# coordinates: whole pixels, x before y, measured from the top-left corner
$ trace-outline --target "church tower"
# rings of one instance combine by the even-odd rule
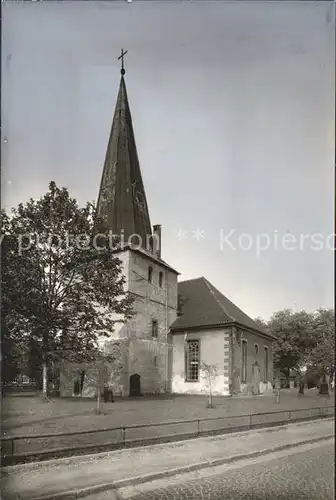
[[[133,309],[135,313],[132,319],[125,324],[115,327],[112,340],[106,341],[104,348],[107,352],[115,339],[122,339],[128,343],[128,353],[125,360],[125,374],[119,374],[117,383],[115,374],[111,374],[111,382],[115,384],[114,391],[123,395],[133,395],[169,391],[170,381],[169,341],[168,337],[169,327],[177,317],[177,277],[179,273],[161,259],[161,225],[156,225],[151,229],[149,213],[136,145],[125,81],[124,56],[127,53],[122,51],[120,58],[122,62],[120,83],[111,130],[108,142],[97,205],[98,213],[106,217],[109,229],[114,235],[123,236],[123,244],[117,252],[122,263],[126,282],[125,288],[134,298]]]
[[[137,235],[143,248],[147,249],[152,233],[149,214],[145,192],[140,169],[131,116],[127,95],[125,79],[125,70],[122,62],[121,76],[119,90],[110,134],[106,153],[97,206],[99,214],[107,217],[108,227],[115,234],[119,236],[123,234],[125,243],[130,242],[131,235]],[[126,52],[122,52],[122,61]],[[139,244],[135,237],[134,243]]]

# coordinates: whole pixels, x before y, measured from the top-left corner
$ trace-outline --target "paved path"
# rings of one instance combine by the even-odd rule
[[[308,439],[332,435],[334,431],[334,419],[289,425],[285,427],[256,431],[250,431],[222,436],[195,439],[186,441],[91,455],[16,466],[3,469],[3,497],[7,499],[16,498],[19,493],[23,499],[69,491],[146,475],[170,471],[179,467],[184,467],[202,462],[231,457],[272,448],[292,443],[298,443]]]
[[[143,500],[200,500],[204,499],[219,500],[227,499],[234,500],[329,500],[335,499],[334,476],[334,443],[314,445],[308,445],[264,456],[257,460],[251,460],[230,466],[222,466],[200,474],[185,478],[181,476],[177,478],[158,481],[151,484],[125,489],[118,492],[118,497],[122,499]],[[105,492],[100,494],[89,496],[86,500],[114,500],[113,492]]]

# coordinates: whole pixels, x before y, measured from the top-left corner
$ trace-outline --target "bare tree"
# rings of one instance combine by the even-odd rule
[[[201,373],[204,379],[208,398],[207,408],[214,408],[214,406],[212,400],[212,393],[213,383],[216,378],[217,378],[218,374],[218,370],[217,365],[210,364],[203,362],[202,362],[200,367]]]

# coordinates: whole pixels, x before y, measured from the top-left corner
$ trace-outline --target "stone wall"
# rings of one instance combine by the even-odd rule
[[[140,375],[141,394],[158,394],[168,392],[169,388],[168,379],[168,347],[166,342],[151,341],[147,341],[143,339],[131,339],[130,345],[129,368],[129,375],[136,374]]]
[[[131,339],[131,345],[128,369],[130,375],[137,373],[141,378],[141,391],[145,394],[169,391],[169,384],[168,357],[169,347],[167,343],[167,336],[169,327],[177,317],[177,274],[163,267],[159,262],[155,262],[144,255],[132,251],[130,258],[129,270],[130,274],[129,281],[129,289],[135,299],[133,307],[136,312],[135,316],[130,320],[128,327],[128,333]],[[153,337],[152,322],[157,320],[158,328],[158,337]],[[148,282],[148,267],[152,267],[152,282]],[[162,273],[162,287],[159,282],[160,273]]]
[[[130,347],[129,339],[111,341],[105,346],[104,353],[107,355],[113,355],[113,362],[106,359],[106,361],[97,361],[77,363],[63,361],[60,365],[60,395],[63,397],[75,397],[75,382],[80,380],[82,372],[83,376],[83,384],[81,393],[78,396],[93,398],[97,397],[97,383],[99,374],[101,380],[100,384],[102,388],[107,384],[112,388],[115,395],[123,396],[128,394],[128,370],[126,369],[129,356]]]
[[[115,394],[125,396],[129,394],[129,386],[130,376],[134,374],[140,375],[141,392],[145,394],[160,393],[170,390],[169,353],[170,348],[167,343],[167,338],[169,327],[177,317],[177,274],[161,265],[159,261],[154,261],[145,254],[141,254],[130,250],[118,253],[118,258],[123,262],[123,270],[126,280],[125,289],[133,295],[134,301],[133,305],[134,315],[126,324],[116,323],[110,339],[101,339],[100,344],[102,349],[107,353],[112,350],[116,339],[128,341],[127,353],[123,353],[117,365],[117,370],[111,365],[109,369],[109,380],[112,385]],[[61,396],[73,396],[74,380],[78,375],[81,365],[69,367],[62,375]],[[90,388],[83,387],[82,396],[94,397],[97,392]],[[158,329],[158,336],[153,338],[153,321],[157,321]],[[152,282],[148,281],[148,267],[152,267]],[[162,282],[160,287],[160,273],[162,273]],[[94,378],[94,374],[90,374],[90,378]]]
[[[168,307],[174,309],[176,312],[177,302],[177,274],[174,272],[161,265],[159,261],[154,261],[146,256],[146,254],[135,252],[130,252],[129,269],[129,290],[133,293],[162,305],[167,303]],[[148,270],[149,266],[153,269],[152,274],[152,282],[148,284]],[[162,286],[159,285],[159,280],[160,272],[163,273],[163,279]]]
[[[134,374],[140,375],[141,393],[146,394],[155,394],[170,391],[169,354],[170,348],[167,343],[167,337],[170,325],[175,321],[177,313],[177,274],[161,265],[159,261],[154,261],[145,254],[129,250],[118,253],[118,257],[122,262],[124,275],[126,280],[125,289],[133,295],[134,301],[133,305],[134,315],[126,324],[116,323],[109,339],[100,338],[100,347],[107,353],[112,351],[114,343],[118,339],[127,342],[126,351],[121,354],[120,360],[116,363],[117,369],[111,364],[108,370],[108,378],[115,394],[125,396],[129,395],[130,385],[130,376]],[[73,396],[74,382],[81,369],[81,365],[70,365],[62,369],[60,392],[62,396]],[[93,382],[83,386],[82,396],[95,397],[96,393]],[[158,336],[153,338],[153,321],[157,321],[158,329]],[[93,367],[87,370],[87,380],[95,378]],[[148,267],[152,267],[152,281],[148,281]],[[162,273],[162,282],[160,285],[160,273]]]

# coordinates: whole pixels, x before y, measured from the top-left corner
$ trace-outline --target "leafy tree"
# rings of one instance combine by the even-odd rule
[[[327,375],[332,379],[335,372],[335,314],[333,310],[320,308],[313,313],[313,333],[312,346],[306,356],[305,361],[307,365],[310,369],[316,369],[320,376]]]
[[[290,370],[300,371],[303,366],[307,366],[310,370],[319,371],[323,373],[333,374],[335,370],[335,358],[334,351],[335,347],[334,326],[334,311],[325,309],[321,309],[312,314],[305,311],[295,312],[288,309],[274,313],[268,322],[260,318],[255,319],[258,324],[276,337],[276,339],[273,343],[273,359],[275,369],[279,369],[288,378]]]
[[[8,216],[2,210],[1,215],[1,221],[2,233],[7,235],[6,239],[1,240],[1,362],[1,375],[2,383],[6,385],[8,382],[12,382],[20,372],[24,363],[24,358],[27,353],[27,349],[22,339],[23,332],[27,331],[27,322],[22,313],[22,302],[16,285],[18,278],[21,279],[19,274],[20,269],[17,265],[15,248],[16,244],[15,238],[9,232],[10,224]],[[25,269],[22,270],[24,275]]]
[[[132,299],[124,290],[125,279],[122,273],[122,264],[114,252],[118,241],[109,234],[105,220],[98,216],[94,206],[88,203],[84,207],[80,207],[75,199],[71,198],[66,188],[58,188],[54,182],[50,182],[48,192],[38,200],[30,199],[25,205],[21,204],[13,211],[11,218],[4,214],[2,227],[4,236],[3,243],[7,241],[8,253],[6,263],[8,270],[2,283],[2,289],[6,299],[5,327],[10,339],[19,338],[41,353],[43,368],[43,393],[47,394],[47,374],[51,359],[50,353],[60,352],[71,358],[73,353],[86,355],[96,350],[99,337],[109,337],[116,322],[123,322],[132,316]]]
[[[266,321],[262,318],[260,317],[258,317],[254,319],[254,321],[262,330],[266,330],[267,332],[268,325]]]
[[[312,343],[313,321],[311,314],[307,313],[306,311],[294,312],[290,310],[283,310],[275,313],[270,319],[267,326],[269,331],[278,339],[273,344],[273,358],[275,367],[279,368],[288,378],[290,369],[299,370],[302,365],[306,355],[310,348]]]

